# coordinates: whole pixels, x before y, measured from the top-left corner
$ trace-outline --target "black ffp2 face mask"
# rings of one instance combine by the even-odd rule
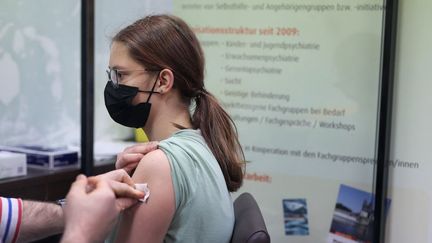
[[[114,87],[114,84],[110,81],[108,81],[105,87],[104,93],[105,105],[107,109],[109,114],[114,121],[122,125],[129,127],[136,128],[140,128],[144,127],[148,119],[150,112],[151,107],[151,103],[149,103],[150,98],[153,93],[160,93],[154,91],[155,85],[153,87],[151,91],[141,91],[136,87],[129,86],[125,85],[118,85],[118,87]],[[135,105],[132,104],[132,100],[139,92],[146,92],[150,94],[146,102]]]

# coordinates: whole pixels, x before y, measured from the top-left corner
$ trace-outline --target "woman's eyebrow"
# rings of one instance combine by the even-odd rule
[[[115,66],[110,67],[112,66],[109,66],[110,69],[123,70],[127,69],[128,68],[118,65],[113,65]]]

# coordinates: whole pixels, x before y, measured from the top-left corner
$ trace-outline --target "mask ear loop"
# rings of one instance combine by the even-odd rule
[[[152,88],[150,92],[150,95],[149,95],[147,100],[146,103],[149,103],[149,101],[153,93],[161,93],[159,92],[155,92],[154,90],[158,79],[162,70],[160,70],[157,76],[157,79],[156,79]]]

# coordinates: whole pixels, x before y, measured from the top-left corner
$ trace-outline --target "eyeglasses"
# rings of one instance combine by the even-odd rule
[[[110,81],[113,83],[114,87],[118,87],[123,74],[127,72],[140,71],[155,72],[159,72],[160,70],[147,69],[131,70],[121,70],[109,68],[105,71],[107,72],[108,80],[109,81]]]

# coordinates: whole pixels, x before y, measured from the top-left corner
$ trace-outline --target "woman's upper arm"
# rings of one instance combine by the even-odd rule
[[[130,209],[125,211],[122,218],[116,240],[118,242],[162,242],[172,220],[175,210],[175,197],[170,170],[169,160],[161,150],[155,150],[147,155],[141,160],[132,177],[135,183],[147,183],[150,191],[150,196],[147,203],[139,203]]]

